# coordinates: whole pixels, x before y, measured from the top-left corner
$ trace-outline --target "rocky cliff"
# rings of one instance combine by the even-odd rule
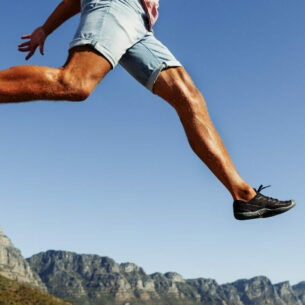
[[[268,278],[262,276],[247,280],[239,280],[233,283],[222,285],[211,279],[203,279],[186,280],[176,273],[168,273],[164,274],[158,273],[147,275],[142,268],[130,263],[118,264],[110,258],[93,255],[82,255],[70,252],[56,251],[49,251],[32,256],[28,261],[33,270],[39,275],[51,293],[58,297],[72,300],[77,305],[96,305],[101,304],[106,305],[110,304],[127,305],[145,304],[154,305],[197,305],[201,304],[208,305],[305,305],[305,282],[292,286],[287,282],[273,285]]]
[[[39,276],[33,272],[28,263],[22,256],[20,250],[16,249],[8,237],[6,235],[5,236],[0,226],[0,274],[7,278],[14,280],[19,282],[26,283],[39,288],[44,291],[47,291],[46,286],[42,282]]]

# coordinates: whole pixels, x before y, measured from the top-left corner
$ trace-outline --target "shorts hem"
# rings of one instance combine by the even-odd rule
[[[145,87],[153,93],[154,93],[153,90],[155,83],[157,80],[159,76],[162,71],[168,68],[181,67],[182,67],[182,64],[178,61],[172,60],[174,61],[163,62],[158,68],[153,71],[148,80],[145,86]]]
[[[73,47],[82,46],[90,46],[108,60],[112,67],[113,68],[117,65],[117,61],[114,59],[109,50],[103,46],[98,43],[97,41],[81,39],[82,40],[76,39],[71,42],[69,46],[69,49],[72,49]]]

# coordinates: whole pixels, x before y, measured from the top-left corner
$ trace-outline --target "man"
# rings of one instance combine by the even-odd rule
[[[260,192],[264,187],[255,190],[244,181],[235,168],[221,140],[210,119],[204,99],[186,71],[167,48],[157,40],[152,32],[152,27],[158,16],[158,0],[63,0],[52,13],[43,25],[35,30],[32,34],[22,36],[27,41],[19,45],[19,50],[28,53],[26,59],[30,58],[38,47],[42,55],[44,51],[44,43],[48,35],[68,19],[76,14],[81,13],[79,25],[74,38],[70,45],[69,55],[66,64],[59,69],[39,66],[16,66],[0,72],[0,103],[7,103],[40,100],[57,100],[82,101],[86,99],[105,75],[119,63],[132,75],[148,89],[168,102],[176,110],[185,130],[190,144],[193,150],[223,184],[231,194],[233,198],[234,216],[239,220],[273,216],[289,210],[296,204],[293,200],[282,201],[264,196]]]

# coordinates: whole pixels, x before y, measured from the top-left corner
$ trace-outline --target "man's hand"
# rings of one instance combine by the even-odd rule
[[[35,52],[38,46],[40,51],[40,52],[43,56],[44,54],[44,44],[47,37],[47,36],[45,32],[42,27],[39,27],[31,34],[24,35],[20,38],[29,40],[25,42],[18,45],[18,50],[22,52],[28,52],[28,53],[25,59],[28,60]]]

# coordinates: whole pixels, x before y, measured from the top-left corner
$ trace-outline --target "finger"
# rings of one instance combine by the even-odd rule
[[[27,60],[30,59],[35,52],[35,50],[33,51],[34,50],[30,51],[28,55],[27,55],[25,59]]]
[[[31,34],[25,34],[27,35],[23,35],[22,34],[21,39],[29,39],[31,36]]]
[[[31,49],[31,45],[29,44],[23,44],[18,46],[18,50],[23,51],[30,51]]]
[[[41,44],[39,48],[40,48],[40,51],[41,55],[44,55],[44,44]]]
[[[21,52],[28,52],[32,49],[28,48],[19,48],[18,50]]]
[[[34,47],[29,49],[29,53],[26,57],[25,59],[27,60],[31,57],[32,57],[36,50],[37,46]]]
[[[24,42],[26,43],[22,43],[17,46],[20,48],[29,47],[30,46],[30,42]]]

